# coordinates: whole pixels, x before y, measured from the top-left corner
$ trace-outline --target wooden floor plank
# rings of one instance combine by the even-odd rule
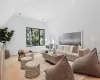
[[[83,80],[100,80],[100,78],[92,77],[93,76],[88,76]]]
[[[87,76],[86,75],[78,74],[74,74],[75,80],[84,80]]]
[[[5,67],[4,74],[5,72],[4,77],[5,75],[4,80],[31,80],[24,77],[24,71],[20,69],[20,64],[17,60],[17,59],[16,55],[14,58],[14,56],[6,60],[5,61]],[[74,73],[76,74],[74,74],[75,80],[100,80],[100,78],[98,78],[90,76],[79,74]],[[41,59],[42,58],[38,57],[38,55],[36,56],[35,57],[34,62],[36,58],[36,60],[40,60],[38,61],[44,64],[45,63],[43,59],[43,61],[39,59]],[[41,77],[37,78],[38,79],[34,78],[34,80],[41,80]],[[47,65],[47,64],[46,63],[46,65]],[[48,64],[48,66],[49,66],[49,65]],[[32,80],[33,80],[33,79],[32,78]]]

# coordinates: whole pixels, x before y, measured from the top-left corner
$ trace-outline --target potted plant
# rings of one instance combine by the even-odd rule
[[[6,59],[10,57],[10,55],[9,50],[6,50],[6,43],[10,41],[14,33],[14,30],[8,31],[8,28],[7,27],[5,28],[0,29],[0,42],[4,45],[2,47],[5,51],[5,57]]]

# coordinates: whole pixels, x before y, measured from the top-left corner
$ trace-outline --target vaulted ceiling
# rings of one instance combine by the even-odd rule
[[[17,0],[0,0],[0,26],[4,24],[4,22],[5,24],[7,20],[13,15],[15,7],[16,1]]]
[[[100,0],[0,0],[0,25],[3,25],[13,14],[17,14],[19,13],[23,16],[32,18],[42,21],[46,22],[48,25],[49,29],[53,28],[54,32],[58,26],[58,30],[64,29],[66,28],[62,28],[68,25],[69,27],[78,26],[85,26],[89,24],[89,25],[93,23],[94,21],[97,25],[98,24],[100,20],[100,15],[99,17],[100,11]]]
[[[16,5],[15,13],[20,13],[25,16],[33,18],[40,20],[42,20],[47,21],[55,18],[59,16],[59,14],[64,14],[68,8],[70,4],[73,4],[72,0],[19,0]]]

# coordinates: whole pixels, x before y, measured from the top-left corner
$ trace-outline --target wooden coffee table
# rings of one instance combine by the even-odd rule
[[[43,53],[42,56],[45,60],[54,64],[55,64],[60,60],[61,60],[64,55],[60,53],[57,53],[53,54],[53,52],[49,52],[47,53]]]

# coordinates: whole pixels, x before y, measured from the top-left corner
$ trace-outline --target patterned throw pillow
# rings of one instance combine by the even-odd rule
[[[73,53],[78,53],[78,46],[74,46],[72,52]]]

